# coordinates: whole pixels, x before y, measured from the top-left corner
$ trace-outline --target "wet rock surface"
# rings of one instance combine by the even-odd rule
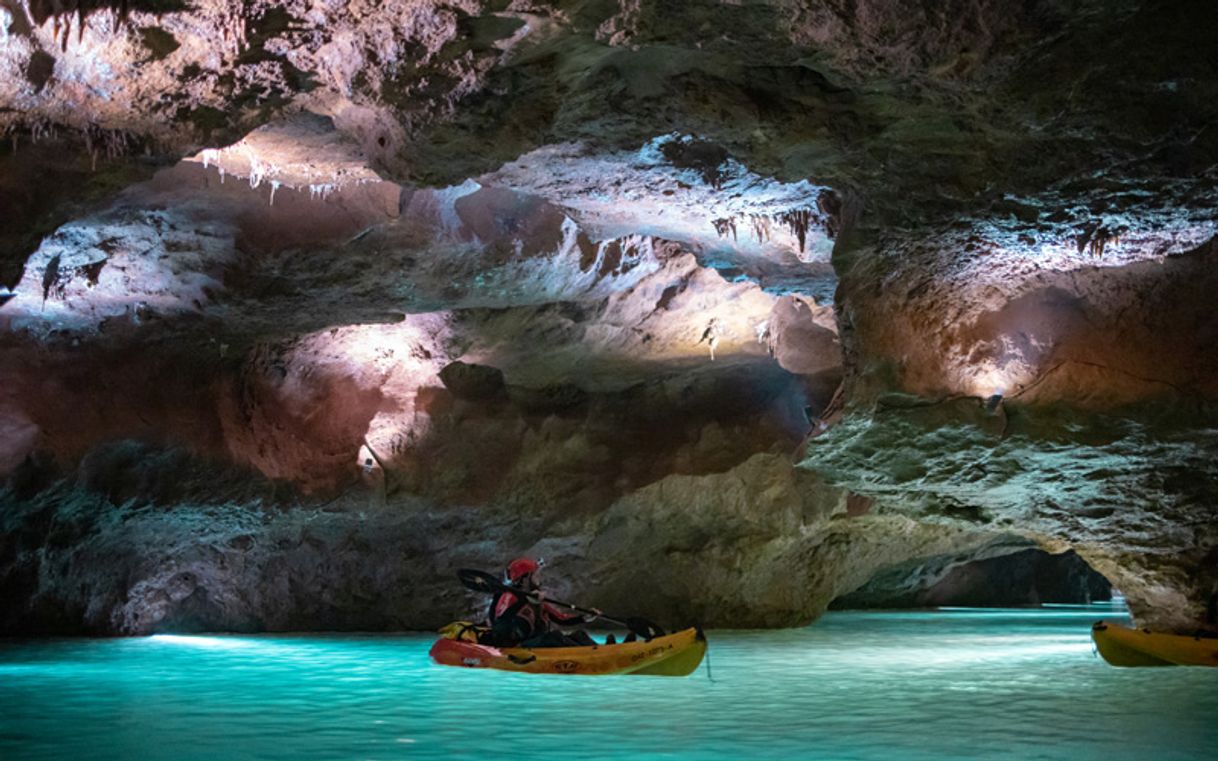
[[[1183,630],[1209,624],[1217,583],[1215,255],[1218,74],[1210,51],[1218,20],[1206,1],[753,3],[396,1],[348,2],[51,3],[14,0],[0,4],[0,469],[0,583],[8,601],[2,630],[113,633],[206,629],[407,628],[435,625],[469,604],[450,571],[536,551],[561,561],[567,594],[674,623],[781,626],[808,622],[841,596],[981,589],[1019,598],[1029,542],[1055,553],[1072,549],[1125,594],[1140,624]]]

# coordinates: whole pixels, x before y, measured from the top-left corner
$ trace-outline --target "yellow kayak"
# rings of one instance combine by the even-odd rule
[[[1134,629],[1113,623],[1101,621],[1092,626],[1092,638],[1101,656],[1111,665],[1128,667],[1141,666],[1162,666],[1183,665],[1218,666],[1218,638],[1169,634]]]
[[[431,648],[430,655],[435,662],[444,665],[472,668],[487,668],[526,673],[592,675],[615,675],[624,674],[670,676],[687,676],[700,665],[707,648],[706,639],[699,628],[691,628],[651,640],[592,646],[533,648],[499,648],[447,637],[439,639]]]

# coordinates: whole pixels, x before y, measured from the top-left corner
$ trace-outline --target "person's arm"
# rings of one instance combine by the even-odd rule
[[[587,614],[575,613],[568,615],[561,613],[559,607],[547,602],[543,604],[548,619],[556,623],[565,625],[578,624],[585,624],[594,621],[600,614],[599,610],[593,609],[596,613],[591,615]]]

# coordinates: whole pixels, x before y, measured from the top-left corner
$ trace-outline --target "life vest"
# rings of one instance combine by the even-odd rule
[[[532,602],[525,597],[509,592],[498,592],[492,600],[489,619],[492,629],[502,629],[505,624],[510,624],[520,639],[526,639],[544,631],[543,615],[539,604]]]

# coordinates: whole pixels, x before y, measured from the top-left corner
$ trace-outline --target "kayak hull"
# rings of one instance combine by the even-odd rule
[[[707,649],[706,639],[699,629],[692,628],[647,641],[592,646],[545,648],[499,648],[446,638],[438,640],[431,648],[430,655],[437,664],[469,668],[488,668],[522,673],[578,675],[622,675],[685,676],[693,672],[701,662]]]
[[[1218,666],[1218,638],[1159,633],[1134,629],[1110,622],[1101,621],[1092,626],[1092,638],[1101,656],[1111,665],[1126,667],[1156,667],[1182,665]]]

